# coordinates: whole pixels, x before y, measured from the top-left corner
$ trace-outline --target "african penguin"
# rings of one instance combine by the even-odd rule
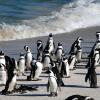
[[[80,37],[78,37],[72,45],[70,50],[69,54],[74,54],[72,53],[76,54],[78,49],[81,48],[81,43],[83,39]]]
[[[46,51],[50,51],[49,52],[51,55],[53,51],[55,47],[55,46],[52,33],[50,33],[48,38],[47,43],[45,47],[44,52]]]
[[[31,65],[32,66],[31,73],[29,77],[27,77],[27,79],[30,78],[31,81],[33,78],[34,81],[38,81],[39,79],[40,74],[41,76],[43,65],[40,61],[36,60],[33,59]]]
[[[42,64],[43,62],[43,67],[44,71],[46,68],[48,70],[51,66],[51,64],[52,60],[50,55],[48,51],[45,51],[45,53],[43,57]]]
[[[57,62],[52,62],[51,65],[52,66],[51,69],[56,77],[57,79],[57,83],[59,87],[62,86],[64,86],[64,82],[63,81],[60,73],[58,69],[58,65],[59,66]]]
[[[26,45],[25,44],[24,49],[26,52],[25,57],[25,61],[26,69],[31,69],[31,65],[32,57],[31,49]]]
[[[38,40],[37,43],[37,60],[42,61],[43,53],[43,45],[41,40]]]
[[[68,59],[65,57],[63,57],[61,70],[61,76],[67,78],[69,78],[70,77],[69,72],[69,68]]]
[[[90,88],[97,88],[97,78],[95,68],[96,68],[95,63],[95,59],[94,58],[90,59],[92,60],[89,65],[87,75],[86,73],[85,79],[85,81],[86,83],[89,78]]]
[[[24,74],[25,68],[25,57],[23,53],[20,53],[20,57],[17,62],[18,69],[19,73],[17,74],[22,75],[26,75]]]
[[[55,96],[53,97],[57,96],[58,87],[57,83],[57,79],[54,75],[54,74],[50,69],[48,72],[49,75],[48,78],[47,91],[48,93],[50,90],[50,95],[48,96]]]
[[[7,81],[5,87],[5,88],[6,89],[2,90],[2,94],[8,94],[13,92],[15,88],[16,84],[16,76],[17,78],[16,72],[16,68],[15,59],[13,58],[8,59],[10,60],[9,63],[9,68],[7,72],[8,76]]]
[[[63,47],[61,41],[60,43],[59,41],[58,46],[55,52],[56,59],[57,61],[61,61],[62,57],[64,54],[64,52]]]

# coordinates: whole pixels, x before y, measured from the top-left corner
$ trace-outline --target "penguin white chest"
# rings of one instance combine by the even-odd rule
[[[16,77],[17,79],[16,75],[14,75],[10,83],[9,84],[8,92],[9,91],[15,90],[14,89],[16,82]]]
[[[25,59],[20,59],[22,60],[19,60],[18,66],[20,71],[23,72],[25,68]]]
[[[7,76],[7,74],[5,70],[3,69],[2,71],[0,68],[0,84],[6,84]]]
[[[51,62],[49,57],[45,57],[44,60],[43,65],[44,63],[44,67],[50,67],[51,64],[49,63]]]
[[[41,62],[37,62],[36,64],[37,68],[35,72],[35,78],[38,78],[40,75],[42,71],[43,65]]]
[[[31,67],[30,64],[32,60],[32,53],[30,52],[26,54],[26,65],[27,67]]]
[[[76,58],[74,58],[76,57],[72,58],[72,60],[70,64],[70,69],[74,69],[73,68],[75,64]]]
[[[58,51],[57,49],[56,57],[57,59],[61,59],[62,55],[62,53],[63,53],[61,49],[59,49]]]
[[[50,92],[57,92],[57,82],[54,76],[50,76],[49,80],[50,88]]]
[[[0,63],[5,65],[6,64],[5,59],[6,58],[0,58]]]
[[[53,40],[50,40],[49,43],[49,53],[51,53],[54,49]]]

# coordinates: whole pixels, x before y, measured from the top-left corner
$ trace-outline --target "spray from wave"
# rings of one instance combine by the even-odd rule
[[[49,34],[50,33],[57,34],[61,34],[63,33],[72,31],[77,29],[89,27],[94,26],[100,26],[100,10],[99,12],[100,7],[100,3],[96,2],[96,0],[76,0],[68,4],[65,4],[58,13],[57,11],[52,12],[50,16],[41,16],[35,19],[31,20],[24,20],[20,22],[20,24],[15,25],[5,24],[7,23],[0,24],[0,40],[12,40],[26,38],[41,36],[45,36]]]

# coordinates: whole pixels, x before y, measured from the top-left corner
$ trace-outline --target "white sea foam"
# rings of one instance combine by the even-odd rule
[[[97,3],[96,0],[76,0],[69,4],[65,4],[58,13],[57,11],[52,12],[50,16],[41,16],[35,19],[31,20],[24,20],[19,24],[15,25],[5,24],[7,23],[0,24],[0,40],[6,40],[27,38],[40,36],[44,36],[50,34],[48,33],[59,34],[72,31],[77,29],[89,27],[94,26],[100,26],[100,3]]]

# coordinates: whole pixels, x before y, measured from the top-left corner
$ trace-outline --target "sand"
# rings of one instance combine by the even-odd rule
[[[84,65],[86,64],[82,63],[78,66],[77,65],[77,69],[73,71],[70,71],[71,78],[63,78],[63,79],[65,86],[63,87],[61,87],[61,93],[60,90],[57,97],[48,97],[49,93],[46,89],[48,77],[47,78],[47,74],[43,74],[43,72],[40,77],[43,80],[37,81],[26,81],[26,77],[24,75],[23,77],[21,76],[17,78],[17,84],[35,85],[39,86],[38,91],[27,91],[27,93],[20,94],[16,93],[11,95],[0,95],[0,100],[34,100],[63,100],[69,96],[72,95],[77,94],[89,96],[93,97],[96,100],[100,100],[100,70],[99,66],[96,70],[97,74],[98,86],[98,88],[92,89],[94,88],[89,88],[89,82],[85,83],[84,79],[87,71],[88,70],[83,67],[85,67]],[[64,49],[66,53],[67,54],[69,54],[68,53],[70,49],[71,44],[75,41],[75,39],[79,36],[83,37],[84,40],[82,44],[83,53],[83,57],[85,55],[87,56],[96,40],[96,39],[95,35],[97,31],[100,31],[100,27],[93,27],[89,28],[83,29],[78,30],[65,34],[54,35],[54,41],[57,47],[57,43],[62,41]],[[23,51],[24,45],[26,45],[30,46],[31,50],[32,50],[33,56],[36,56],[36,42],[39,38],[40,39],[43,41],[44,45],[47,40],[47,36],[45,37],[40,37],[27,39],[12,41],[1,41],[0,44],[0,50],[2,50],[8,55],[15,58],[17,60],[19,56],[19,53]],[[0,87],[0,92],[3,88],[4,90],[4,87]],[[83,66],[80,65],[84,64],[83,65]]]

